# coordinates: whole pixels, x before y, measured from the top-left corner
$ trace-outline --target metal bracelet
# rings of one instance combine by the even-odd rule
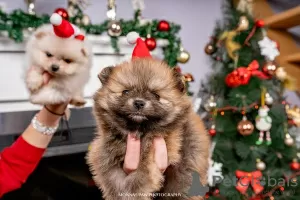
[[[52,135],[57,131],[59,124],[55,127],[48,127],[44,125],[40,122],[37,119],[37,115],[35,115],[31,122],[34,129],[41,133],[45,135]]]

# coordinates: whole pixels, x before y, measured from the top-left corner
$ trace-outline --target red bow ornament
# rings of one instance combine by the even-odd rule
[[[268,79],[269,77],[267,76],[262,72],[258,70],[259,68],[259,63],[255,60],[248,65],[248,67],[240,67],[234,70],[234,71],[227,75],[225,80],[226,84],[230,87],[236,87],[241,85],[245,85],[249,83],[250,79],[252,76],[256,76],[261,79]]]
[[[236,176],[238,179],[238,180],[236,188],[240,193],[245,194],[249,186],[250,184],[255,194],[257,194],[261,193],[264,189],[264,187],[260,184],[260,180],[262,176],[262,172],[261,171],[247,172],[237,170],[236,172]]]

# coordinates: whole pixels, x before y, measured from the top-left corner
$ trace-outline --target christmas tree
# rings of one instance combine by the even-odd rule
[[[219,199],[237,200],[242,199],[283,199],[300,199],[299,164],[297,160],[297,149],[293,138],[289,133],[289,128],[296,125],[290,117],[291,109],[283,96],[284,86],[288,78],[283,68],[275,62],[275,58],[279,55],[278,44],[267,36],[264,21],[253,17],[251,1],[241,0],[237,6],[229,0],[224,3],[224,22],[218,22],[210,42],[205,46],[205,51],[211,58],[213,69],[213,73],[203,85],[198,97],[204,102],[199,111],[207,124],[209,133],[212,137],[213,145],[212,154],[210,162],[209,179],[210,191],[206,194],[205,198],[210,200]]]

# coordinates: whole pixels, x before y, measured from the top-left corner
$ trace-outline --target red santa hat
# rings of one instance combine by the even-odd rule
[[[133,58],[142,57],[151,57],[150,53],[144,41],[140,38],[138,33],[136,32],[131,32],[127,34],[127,39],[128,43],[132,44],[136,44],[136,46],[134,48],[132,55],[132,60]]]
[[[59,37],[65,38],[69,38],[73,36],[77,39],[83,41],[84,39],[84,35],[81,34],[79,28],[72,24],[68,21],[62,18],[59,14],[55,13],[54,12],[50,18],[50,21],[53,26],[54,33]]]

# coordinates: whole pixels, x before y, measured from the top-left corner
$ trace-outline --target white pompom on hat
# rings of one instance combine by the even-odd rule
[[[151,57],[150,53],[144,41],[140,38],[138,33],[136,32],[129,32],[127,35],[127,39],[128,43],[132,44],[136,44],[136,45],[132,53],[132,58],[135,58],[140,57],[138,58],[145,57]]]
[[[54,33],[59,37],[64,38],[69,38],[72,36],[73,36],[77,39],[82,40],[84,40],[84,35],[80,34],[80,32],[79,28],[72,24],[68,21],[62,18],[59,14],[55,13],[53,13],[50,18],[50,21],[53,26]]]

